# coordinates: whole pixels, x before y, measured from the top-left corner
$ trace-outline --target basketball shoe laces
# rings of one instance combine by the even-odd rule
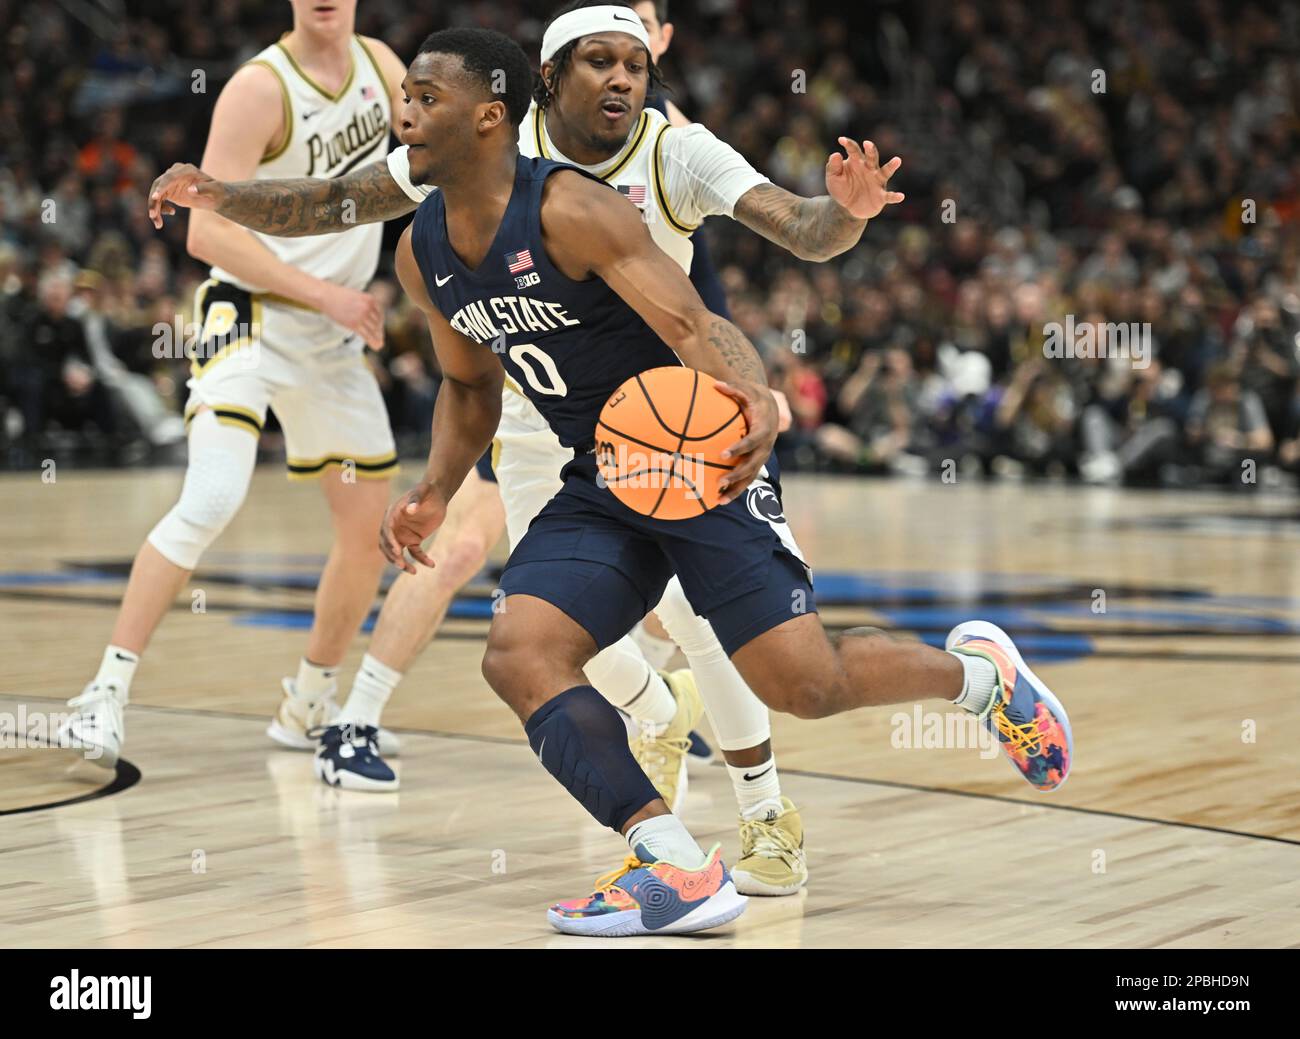
[[[615,886],[617,881],[630,872],[651,865],[641,861],[636,854],[628,854],[621,866],[597,878],[594,884],[595,893],[604,893]]]
[[[108,724],[115,730],[119,727],[117,723],[121,715],[121,704],[112,686],[93,683],[80,694],[67,701],[67,706],[77,708],[83,725],[93,732],[103,732]]]
[[[740,830],[742,857],[747,857],[752,853],[764,858],[779,858],[791,865],[798,854],[799,849],[792,834],[765,819],[742,819]]]
[[[1016,724],[1007,717],[1005,711],[1005,704],[999,704],[991,711],[996,729],[1013,751],[1023,751],[1034,757],[1042,753],[1044,739],[1048,734],[1047,730],[1040,727],[1036,717],[1023,724]]]
[[[642,735],[639,739],[635,757],[652,782],[657,788],[667,778],[672,778],[667,773],[678,768],[682,757],[690,750],[690,737],[669,737]]]
[[[338,745],[347,743],[358,750],[368,750],[375,757],[379,756],[377,741],[362,732],[368,727],[346,723],[342,724],[335,724],[319,726],[307,730],[305,734],[309,739],[321,739],[330,729],[337,728],[341,730]]]

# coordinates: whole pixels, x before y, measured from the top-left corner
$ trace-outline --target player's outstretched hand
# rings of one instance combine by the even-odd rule
[[[747,423],[748,433],[740,440],[723,451],[723,458],[734,462],[734,469],[719,481],[720,505],[726,505],[741,495],[757,475],[768,458],[777,437],[780,417],[773,394],[768,387],[752,383],[729,384],[718,382],[714,384],[720,392],[736,401],[740,407]]]
[[[338,323],[359,335],[367,345],[376,350],[382,349],[384,342],[384,306],[376,297],[368,293],[330,284],[321,306],[321,311]]]
[[[895,156],[881,168],[876,147],[871,141],[863,141],[861,145],[845,136],[837,139],[845,152],[844,156],[837,152],[832,153],[827,161],[825,178],[828,194],[855,218],[861,220],[871,219],[880,213],[887,204],[901,203],[905,197],[902,193],[888,190],[888,180],[901,167],[901,159]]]
[[[215,210],[224,196],[224,185],[189,163],[176,163],[154,181],[149,194],[148,207],[149,216],[155,227],[161,230],[164,216],[176,214],[177,207]]]
[[[426,567],[433,568],[435,563],[420,546],[444,521],[446,513],[446,503],[426,480],[390,505],[381,526],[379,540],[381,550],[388,561],[411,574],[418,573],[415,565],[407,558],[406,554]]]

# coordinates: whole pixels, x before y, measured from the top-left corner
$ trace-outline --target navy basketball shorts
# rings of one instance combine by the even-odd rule
[[[667,582],[675,571],[694,611],[708,620],[728,656],[768,630],[800,614],[815,611],[811,575],[785,522],[777,479],[757,478],[739,499],[694,518],[672,521],[646,517],[627,507],[598,482],[594,456],[584,454],[564,466],[562,488],[538,514],[510,556],[499,582],[504,595],[527,594],[552,603],[586,630],[601,650],[619,640],[659,602]]]

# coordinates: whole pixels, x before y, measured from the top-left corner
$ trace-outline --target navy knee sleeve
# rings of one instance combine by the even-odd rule
[[[579,686],[567,690],[546,703],[527,720],[525,729],[530,745],[548,771],[579,801],[598,822],[619,832],[628,819],[646,805],[660,797],[629,749],[627,730],[621,715],[592,686]]]

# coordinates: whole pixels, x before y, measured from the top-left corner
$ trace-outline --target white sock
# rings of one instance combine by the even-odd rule
[[[120,689],[120,701],[126,704],[129,694],[129,687],[140,659],[138,654],[110,643],[106,648],[98,671],[94,680],[95,684],[113,683]]]
[[[993,693],[997,686],[997,671],[995,665],[985,657],[970,654],[948,651],[961,662],[964,672],[962,692],[953,703],[980,716],[990,704]]]
[[[626,636],[592,658],[583,668],[591,684],[614,706],[632,717],[640,728],[652,728],[655,735],[662,733],[677,713],[677,704],[664,680],[648,663],[635,643]]]
[[[669,814],[649,818],[633,826],[626,834],[626,839],[631,850],[639,855],[638,846],[655,861],[664,860],[685,869],[697,869],[703,866],[706,855],[678,818]]]
[[[645,628],[644,621],[638,623],[631,633],[633,639],[641,649],[652,666],[659,670],[665,669],[677,651],[677,645],[671,640],[653,635]]]
[[[321,666],[310,663],[306,658],[301,658],[294,685],[295,697],[299,702],[313,704],[317,702],[336,688],[336,680],[340,670],[339,666]]]
[[[378,727],[384,706],[402,677],[402,673],[389,667],[367,653],[363,658],[348,698],[339,715],[338,722],[351,722],[358,725]]]
[[[742,819],[775,818],[782,810],[780,783],[774,755],[758,766],[738,767],[727,764]]]

